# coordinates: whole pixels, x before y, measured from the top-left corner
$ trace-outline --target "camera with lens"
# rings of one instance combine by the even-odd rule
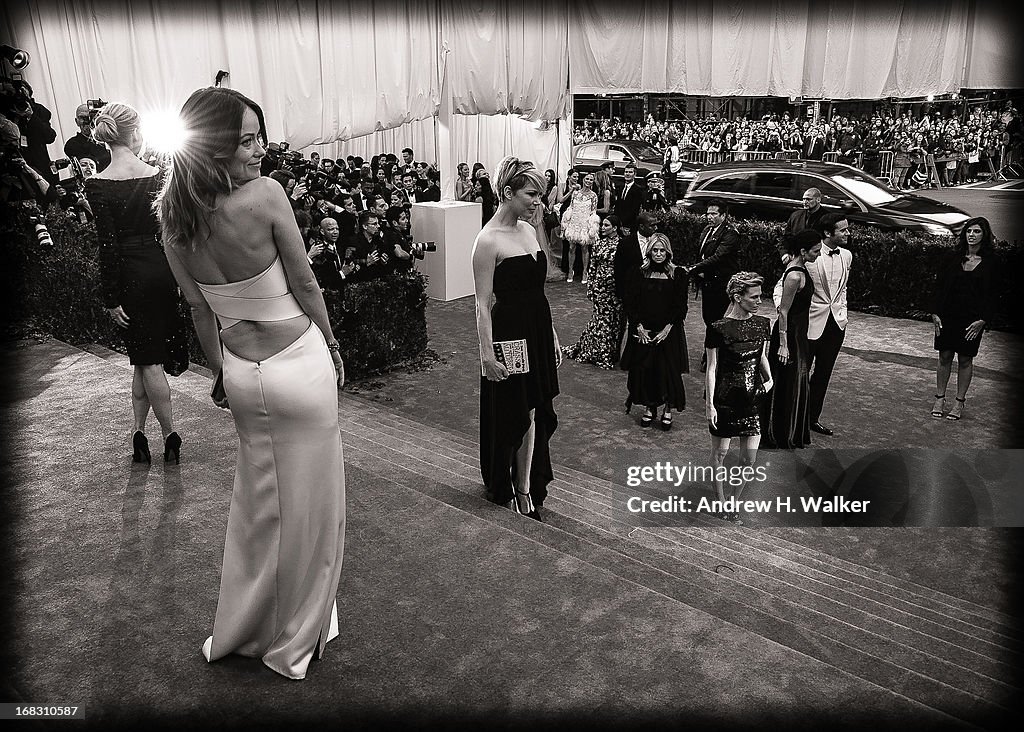
[[[88,99],[86,103],[89,109],[88,113],[91,121],[94,121],[96,116],[103,107],[106,106],[107,102],[101,98],[97,99]]]
[[[425,242],[412,242],[410,246],[410,253],[414,257],[423,260],[426,252],[436,252],[436,244],[432,241]]]

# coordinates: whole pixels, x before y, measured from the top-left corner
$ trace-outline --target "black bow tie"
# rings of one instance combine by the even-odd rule
[[[829,256],[834,256],[840,253],[838,248],[834,248],[827,252],[828,257]]]

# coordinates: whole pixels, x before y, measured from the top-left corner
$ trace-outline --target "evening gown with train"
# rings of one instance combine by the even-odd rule
[[[500,382],[491,382],[481,375],[480,438],[480,463],[484,483],[495,502],[504,503],[512,500],[515,475],[514,453],[518,450],[529,427],[529,410],[535,409],[535,444],[530,477],[530,491],[534,505],[542,506],[547,494],[547,486],[553,478],[548,443],[558,424],[552,401],[559,391],[556,367],[551,312],[543,290],[547,271],[547,258],[539,251],[534,254],[524,254],[506,258],[496,265],[493,280],[492,335],[494,341],[526,339],[530,373],[513,375]]]
[[[345,481],[338,412],[337,374],[323,334],[312,321],[304,333],[287,347],[259,362],[250,361],[223,348],[223,383],[239,438],[239,449],[229,514],[220,591],[213,633],[202,649],[209,662],[231,654],[260,658],[271,669],[291,679],[303,679],[312,656],[321,657],[325,644],[338,635],[336,596],[342,567],[345,527]],[[198,285],[225,330],[241,320],[278,321],[304,314],[291,292],[279,257],[266,271],[240,282]]]

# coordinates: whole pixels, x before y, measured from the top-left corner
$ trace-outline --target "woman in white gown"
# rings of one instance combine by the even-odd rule
[[[180,111],[187,135],[183,148],[174,155],[172,171],[156,202],[170,266],[192,309],[196,331],[212,371],[222,374],[224,396],[215,391],[214,402],[231,410],[240,442],[228,521],[219,598],[213,633],[202,648],[208,662],[232,654],[260,658],[271,669],[291,679],[304,679],[310,659],[321,656],[326,642],[338,635],[336,598],[342,564],[345,527],[344,469],[338,417],[338,387],[344,383],[344,369],[320,290],[309,265],[294,215],[283,188],[271,178],[260,177],[260,162],[265,153],[266,134],[262,109],[252,101],[232,89],[210,87],[194,92]]]

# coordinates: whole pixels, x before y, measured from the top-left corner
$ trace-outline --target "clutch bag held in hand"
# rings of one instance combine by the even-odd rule
[[[530,371],[527,343],[525,339],[518,340],[494,341],[494,348],[496,359],[505,366],[509,374],[524,374]]]

